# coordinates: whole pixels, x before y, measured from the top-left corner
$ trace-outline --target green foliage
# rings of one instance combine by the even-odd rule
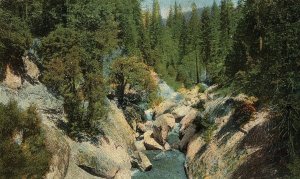
[[[300,129],[299,124],[299,112],[300,106],[299,102],[300,98],[299,92],[300,86],[299,81],[300,77],[298,72],[299,66],[299,54],[300,45],[299,41],[300,33],[299,29],[300,25],[299,21],[300,15],[297,9],[300,8],[300,1],[282,1],[276,0],[271,2],[267,1],[253,1],[249,0],[240,5],[242,16],[238,24],[236,33],[234,37],[234,43],[233,48],[227,57],[225,65],[227,77],[232,79],[235,88],[239,89],[244,92],[258,96],[261,100],[270,104],[278,112],[282,122],[281,129],[282,137],[288,141],[289,147],[289,151],[292,157],[299,155],[300,142],[299,133]],[[292,169],[294,173],[297,170]]]
[[[217,126],[214,124],[210,125],[204,130],[203,136],[204,140],[206,143],[210,143],[212,139],[214,131],[217,129]]]
[[[220,23],[221,29],[221,37],[222,53],[223,57],[226,57],[230,50],[232,45],[232,37],[234,33],[235,29],[234,28],[234,5],[232,1],[233,0],[222,0],[221,3],[221,10],[220,15],[221,19]]]
[[[158,44],[158,49],[155,49],[156,59],[161,59],[155,61],[155,68],[162,78],[162,79],[170,81],[175,86],[181,86],[183,83],[185,87],[189,87],[196,83],[200,83],[202,81],[209,82],[213,81],[218,83],[224,79],[224,65],[225,57],[232,45],[232,37],[235,30],[238,14],[235,10],[231,1],[225,0],[222,2],[221,11],[216,2],[215,2],[211,8],[205,7],[201,12],[201,18],[199,15],[199,10],[194,2],[192,5],[192,11],[189,18],[184,17],[181,6],[176,3],[170,10],[166,25],[162,27],[162,31],[161,40]],[[146,59],[151,59],[151,56]],[[167,49],[171,46],[170,50]],[[222,18],[220,14],[224,16]]]
[[[158,0],[154,0],[153,2],[152,15],[150,27],[150,42],[152,49],[154,49],[156,48],[159,43],[160,45],[161,40],[162,26],[162,21],[160,12],[160,8]]]
[[[1,28],[0,29],[0,62],[2,67],[4,67],[9,64],[13,69],[16,73],[21,73],[22,71],[23,66],[22,57],[29,46],[31,42],[31,36],[27,24],[23,22],[20,18],[14,16],[8,12],[3,10],[0,7],[0,17],[1,15],[0,24]],[[1,71],[2,75],[5,71]]]
[[[291,164],[288,165],[290,166],[288,166],[291,172],[292,176],[291,178],[296,179],[300,177],[300,167],[299,169],[300,163],[300,158],[298,157],[296,158],[295,158]]]
[[[27,110],[23,111],[18,107],[16,102],[12,101],[5,105],[0,104],[0,127],[1,131],[0,138],[0,178],[20,178],[24,177],[29,178],[42,178],[49,169],[49,163],[51,156],[45,145],[45,140],[42,132],[40,123],[41,121],[36,110],[36,106],[30,106]],[[21,134],[21,138],[19,139],[16,138],[17,134]]]
[[[156,88],[155,82],[153,81],[149,67],[146,66],[142,61],[142,60],[135,57],[129,57],[127,58],[122,58],[115,60],[111,67],[110,80],[116,92],[117,98],[118,96],[118,101],[120,105],[125,105],[125,99],[127,90],[133,90],[134,92],[135,93],[140,95],[144,94],[146,95],[146,99],[149,100],[149,95],[150,97],[151,93],[155,92]]]
[[[106,111],[104,106],[105,94],[104,82],[102,78],[101,67],[99,62],[93,59],[94,55],[93,53],[88,53],[89,48],[80,45],[85,44],[85,37],[74,29],[59,27],[55,31],[51,32],[48,37],[43,39],[43,53],[45,64],[45,71],[43,77],[43,82],[56,93],[64,97],[64,106],[69,120],[70,134],[75,136],[81,132],[92,134],[98,131],[94,124],[94,123],[104,117]],[[92,86],[92,85],[98,84],[100,86]],[[89,106],[85,107],[86,102]]]
[[[45,62],[47,62],[55,58],[60,58],[66,56],[66,54],[70,53],[71,49],[71,48],[80,46],[82,44],[83,38],[81,33],[72,28],[67,28],[60,26],[58,28],[51,32],[48,36],[43,38],[41,52]]]

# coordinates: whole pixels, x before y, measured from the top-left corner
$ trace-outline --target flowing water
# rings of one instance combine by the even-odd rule
[[[177,150],[165,151],[156,151],[145,151],[145,153],[151,162],[153,166],[152,170],[147,172],[143,172],[137,169],[132,172],[132,178],[135,179],[187,179],[185,171],[185,154]],[[176,92],[162,80],[159,80],[158,84],[159,88],[159,95],[165,100],[169,100],[178,103],[184,99],[180,94]],[[169,134],[168,142],[173,144],[174,140],[179,140],[179,127],[175,127]],[[153,120],[153,111],[150,109],[145,111],[146,117],[149,120]],[[178,126],[178,124],[175,125]]]
[[[174,91],[165,81],[161,80],[160,79],[158,84],[159,90],[159,95],[165,100],[170,100],[175,102],[179,102],[184,99],[183,98],[179,93]]]
[[[182,95],[177,92],[176,92],[164,81],[159,79],[158,81],[159,95],[164,100],[168,100],[172,101],[176,103],[180,103],[183,99]],[[145,115],[147,120],[153,120],[153,110],[151,109],[149,109],[145,111]]]
[[[177,150],[173,150],[171,151],[145,151],[146,156],[147,155],[151,162],[153,166],[152,170],[147,172],[142,172],[138,170],[133,171],[132,179],[187,179],[187,177],[185,173],[184,165],[185,161],[185,155],[179,151]]]

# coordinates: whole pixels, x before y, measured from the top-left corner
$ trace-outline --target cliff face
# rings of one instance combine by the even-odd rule
[[[67,120],[66,120],[63,108],[63,101],[50,94],[44,85],[37,83],[34,85],[25,80],[19,89],[12,89],[4,83],[0,84],[0,103],[6,104],[12,99],[16,100],[21,108],[26,108],[30,106],[30,104],[36,104],[40,116],[42,120],[42,127],[45,133],[47,148],[51,151],[52,155],[51,163],[49,171],[46,177],[50,179],[57,178],[126,178],[130,178],[131,161],[130,156],[133,149],[135,137],[133,131],[127,122],[121,110],[119,110],[113,102],[109,102],[109,111],[108,118],[103,120],[100,127],[104,130],[105,135],[98,138],[97,144],[88,141],[84,142],[75,141],[68,137],[65,132],[63,127]]]
[[[250,98],[244,95],[240,95],[236,97],[217,97],[212,93],[208,93],[209,98],[205,101],[203,115],[216,122],[208,137],[207,132],[201,131],[194,135],[189,142],[187,148],[187,171],[190,178],[279,178],[286,177],[288,173],[284,165],[286,161],[287,152],[282,140],[278,134],[278,127],[272,117],[271,111],[267,108],[257,109],[255,98]]]

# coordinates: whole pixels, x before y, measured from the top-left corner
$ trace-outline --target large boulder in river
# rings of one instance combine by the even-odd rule
[[[156,140],[162,145],[164,145],[166,143],[168,136],[169,131],[175,126],[175,119],[173,115],[171,114],[164,114],[160,116],[154,121],[153,131],[153,135]]]
[[[168,135],[170,128],[168,126],[164,125],[165,126],[154,126],[153,131],[153,136],[158,143],[163,146],[164,146],[165,142],[166,143]]]
[[[176,123],[173,129],[169,132],[167,141],[171,146],[173,148],[178,149],[179,147],[178,148],[180,140],[179,136],[180,124],[178,123]]]
[[[180,142],[180,150],[182,151],[186,150],[188,144],[194,135],[196,134],[197,130],[196,131],[197,126],[193,124],[191,125],[184,131],[183,136],[183,137]]]
[[[144,140],[140,140],[142,141],[136,141],[135,143],[135,147],[136,151],[145,151],[146,149],[144,144]]]
[[[148,121],[145,123],[137,123],[137,130],[140,132],[144,133],[148,131],[152,131],[153,127],[153,121]]]
[[[144,135],[144,144],[147,150],[163,150],[164,148],[152,137],[153,133],[152,131],[147,131]]]
[[[161,115],[166,113],[170,113],[172,110],[177,104],[172,101],[167,100],[167,101],[162,102],[160,105],[155,107],[154,110],[155,117],[159,117]]]
[[[146,155],[142,152],[138,152],[138,155],[140,159],[140,163],[139,165],[143,172],[144,171],[150,171],[152,169],[152,165],[150,161]]]
[[[175,119],[173,115],[171,114],[165,114],[163,115],[162,115],[157,118],[156,119],[153,124],[155,126],[167,126],[171,128],[173,128],[175,124]]]
[[[183,133],[183,131],[187,128],[192,124],[199,114],[198,110],[194,109],[193,109],[191,110],[190,110],[189,114],[188,114],[182,119],[180,123],[181,125],[180,132]]]
[[[191,108],[191,107],[183,105],[181,106],[176,107],[172,112],[172,115],[175,117],[176,121],[176,122],[180,122],[180,120],[190,112]]]

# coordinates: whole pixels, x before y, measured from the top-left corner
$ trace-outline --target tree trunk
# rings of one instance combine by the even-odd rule
[[[197,82],[196,80],[197,84],[200,83],[199,75],[199,71],[198,64],[197,51],[196,54],[196,73],[197,79],[196,77]]]

